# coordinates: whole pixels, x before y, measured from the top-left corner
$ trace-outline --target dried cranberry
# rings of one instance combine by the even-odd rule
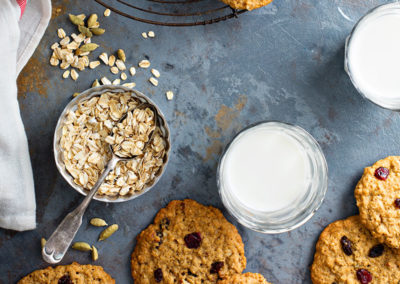
[[[351,241],[345,236],[343,236],[340,241],[341,243],[342,248],[345,254],[349,256],[352,255],[352,249],[351,245],[352,245]]]
[[[59,279],[58,284],[73,284],[73,283],[69,275],[65,275],[63,276]]]
[[[395,203],[395,206],[400,209],[400,198],[397,198],[394,203]]]
[[[372,281],[372,276],[370,272],[368,270],[364,269],[358,269],[356,273],[357,277],[358,280],[363,284],[367,284]]]
[[[161,269],[159,268],[155,270],[154,273],[154,277],[156,282],[161,282],[163,278],[163,273]]]
[[[379,244],[374,246],[369,250],[369,252],[368,256],[373,258],[378,257],[382,255],[384,251],[384,246],[383,244]]]
[[[375,177],[381,180],[386,180],[389,174],[389,169],[384,167],[380,167],[375,170]]]
[[[224,262],[215,262],[213,263],[212,263],[210,271],[211,274],[217,274],[224,265]]]
[[[184,241],[185,241],[187,247],[191,249],[198,248],[200,245],[202,239],[200,233],[196,232],[189,234],[184,237]]]

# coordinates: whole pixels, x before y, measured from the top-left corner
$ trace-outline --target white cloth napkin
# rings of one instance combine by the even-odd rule
[[[0,61],[1,65],[0,72],[0,197],[0,227],[20,231],[34,229],[36,225],[36,207],[33,178],[26,136],[22,122],[18,105],[16,80],[19,73],[32,55],[44,33],[51,16],[51,5],[50,0],[33,0],[26,3],[26,0],[0,0]]]

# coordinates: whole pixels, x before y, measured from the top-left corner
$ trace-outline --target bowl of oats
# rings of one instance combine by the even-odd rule
[[[56,165],[60,173],[73,188],[85,196],[96,182],[112,154],[110,148],[112,142],[109,135],[117,125],[120,119],[129,112],[133,115],[130,120],[129,130],[132,134],[129,143],[125,143],[127,148],[143,144],[146,138],[141,134],[148,133],[149,128],[154,127],[154,133],[146,148],[133,159],[126,161],[120,161],[105,179],[94,199],[105,202],[121,202],[133,199],[149,191],[158,181],[162,175],[168,162],[170,147],[170,132],[166,120],[161,111],[148,97],[137,91],[123,86],[105,85],[86,90],[71,101],[64,109],[57,123],[53,143]],[[135,108],[144,103],[148,103],[153,106],[155,110]],[[154,125],[154,119],[159,120]],[[131,149],[125,149],[128,153]]]

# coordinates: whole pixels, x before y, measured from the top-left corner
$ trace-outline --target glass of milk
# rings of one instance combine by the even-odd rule
[[[219,191],[222,201],[229,212],[243,225],[253,230],[265,233],[279,233],[288,231],[298,227],[311,218],[323,201],[327,188],[328,171],[326,160],[320,147],[316,141],[310,134],[300,127],[280,122],[269,121],[256,124],[246,128],[236,135],[226,147],[220,159],[217,174],[217,180]]]
[[[359,20],[346,40],[345,61],[345,69],[359,93],[372,102],[384,108],[395,110],[400,110],[400,2],[395,2],[376,7]]]

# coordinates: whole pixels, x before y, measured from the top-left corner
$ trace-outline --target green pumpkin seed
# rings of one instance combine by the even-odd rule
[[[126,56],[124,50],[120,49],[119,50],[118,48],[117,53],[118,58],[124,62],[126,61]]]
[[[82,45],[76,52],[77,56],[78,55],[82,53],[94,51],[99,45],[98,45],[94,43],[89,43]]]
[[[87,37],[92,37],[93,35],[89,28],[88,28],[83,25],[79,25],[78,28],[79,31]]]
[[[46,242],[47,242],[45,238],[41,238],[41,247],[43,248],[45,246]]]
[[[91,28],[90,31],[95,35],[101,35],[105,33],[105,29],[99,28]]]
[[[71,22],[75,25],[81,26],[79,25],[84,25],[84,16],[82,20],[81,14],[80,16],[76,16],[71,14],[69,14],[69,18]]]
[[[90,224],[94,226],[101,227],[106,226],[108,225],[105,220],[104,220],[100,218],[93,218],[90,220]],[[100,85],[98,81],[99,80],[94,81],[97,82],[96,86],[99,86]]]
[[[118,226],[117,224],[113,224],[102,231],[99,237],[99,241],[102,241],[108,238],[118,230]]]
[[[72,248],[77,250],[84,251],[89,251],[93,249],[91,247],[88,243],[84,242],[75,242],[72,246]]]
[[[98,259],[98,251],[92,244],[92,260],[95,261]]]
[[[94,14],[90,15],[90,16],[87,21],[87,26],[90,28],[95,26],[98,18],[97,14]]]

